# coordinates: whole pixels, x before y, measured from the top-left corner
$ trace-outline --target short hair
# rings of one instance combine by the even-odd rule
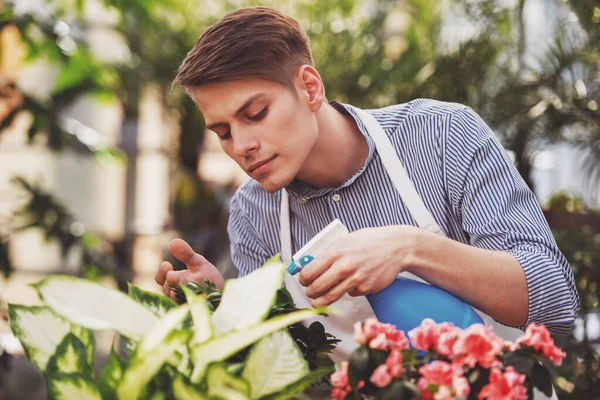
[[[180,84],[186,89],[222,82],[253,78],[265,79],[276,82],[293,89],[295,72],[302,64],[314,65],[309,38],[297,20],[271,8],[265,7],[248,7],[239,9],[228,14],[205,31],[180,65],[175,82]]]

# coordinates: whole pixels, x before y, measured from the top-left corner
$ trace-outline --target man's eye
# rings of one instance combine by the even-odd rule
[[[231,132],[230,131],[226,132],[226,133],[222,135],[218,135],[220,140],[225,141],[223,140],[227,140],[231,138]]]
[[[253,116],[247,118],[253,121],[257,121],[261,120],[266,116],[268,109],[268,107],[265,107],[264,109],[257,114]]]

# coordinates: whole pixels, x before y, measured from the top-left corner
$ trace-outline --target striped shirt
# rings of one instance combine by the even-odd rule
[[[463,105],[422,99],[407,103],[369,111],[384,129],[414,186],[445,235],[451,239],[477,247],[508,252],[519,261],[526,275],[529,295],[529,313],[527,323],[544,323],[552,333],[565,333],[570,329],[579,311],[579,300],[570,266],[558,248],[534,195],[525,183],[491,130],[474,111]],[[290,198],[290,218],[293,252],[300,248],[335,218],[339,218],[351,232],[363,228],[401,224],[416,225],[384,168],[373,141],[363,124],[350,108],[338,102],[331,102],[338,111],[353,116],[367,141],[369,152],[364,166],[338,188],[317,188],[296,179],[286,187]],[[231,242],[232,259],[242,276],[257,269],[270,257],[280,252],[280,209],[281,193],[268,193],[255,181],[251,179],[241,185],[231,200],[228,230]]]

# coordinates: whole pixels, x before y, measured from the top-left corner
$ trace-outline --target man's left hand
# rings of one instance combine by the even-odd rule
[[[372,228],[366,228],[351,233],[338,240],[300,271],[299,281],[306,289],[306,296],[312,299],[312,307],[330,305],[347,293],[353,296],[359,296],[379,292],[391,284],[400,272],[405,271],[410,264],[418,237],[422,230],[416,227],[403,225]]]

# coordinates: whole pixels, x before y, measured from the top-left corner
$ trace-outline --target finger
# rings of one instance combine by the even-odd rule
[[[167,283],[166,279],[165,282],[162,287],[163,293],[163,295],[168,297],[171,298],[172,290],[171,286]]]
[[[336,259],[336,253],[326,251],[320,255],[316,258],[300,271],[299,278],[299,283],[304,286],[308,286],[316,279],[321,276],[329,269]]]
[[[353,281],[350,279],[345,279],[333,287],[328,291],[322,295],[312,300],[311,303],[313,307],[317,307],[326,306],[330,305],[340,299],[344,294],[353,289]]]
[[[353,265],[344,260],[337,260],[331,267],[327,269],[319,276],[309,284],[305,291],[306,296],[310,298],[316,298],[328,291],[340,282],[352,274],[355,269]]]
[[[156,272],[155,276],[155,280],[157,284],[163,286],[166,280],[167,271],[173,271],[173,267],[170,262],[164,261],[159,266]]]
[[[204,257],[194,251],[190,245],[186,242],[180,239],[175,239],[170,243],[169,248],[174,257],[186,264],[187,267],[190,271],[197,272],[201,269],[202,266],[207,264],[208,262]]]
[[[166,283],[171,286],[177,286],[178,284],[182,284],[184,285],[189,282],[186,275],[183,273],[187,271],[168,271],[166,277]]]

